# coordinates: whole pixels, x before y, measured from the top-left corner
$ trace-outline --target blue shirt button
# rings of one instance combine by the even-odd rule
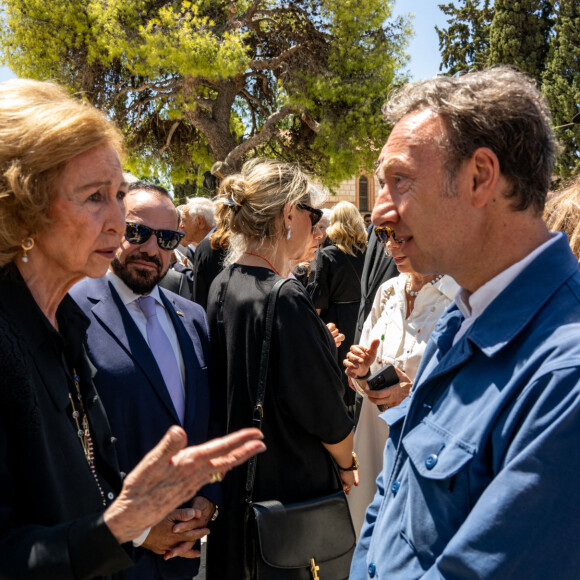
[[[368,567],[368,574],[370,578],[374,578],[374,577],[376,573],[376,565],[375,567],[374,563],[370,563]]]
[[[394,481],[391,488],[392,493],[395,494],[397,493],[400,487],[400,482],[398,481]]]
[[[430,470],[434,468],[438,461],[438,456],[435,454],[430,454],[425,460],[425,464],[426,468]]]

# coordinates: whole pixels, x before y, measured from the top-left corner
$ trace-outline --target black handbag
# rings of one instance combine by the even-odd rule
[[[247,505],[245,535],[245,578],[255,580],[347,580],[356,542],[356,538],[345,494],[342,490],[328,496],[295,503],[285,503],[275,500],[253,502],[252,495],[257,462],[257,456],[249,461],[246,485],[246,499]],[[276,299],[284,280],[277,281],[270,293],[266,316],[265,330],[260,363],[260,371],[253,418],[253,425],[261,430],[263,418],[263,406],[273,322]]]

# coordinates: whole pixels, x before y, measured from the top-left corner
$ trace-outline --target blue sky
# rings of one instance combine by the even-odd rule
[[[16,77],[15,76],[7,67],[0,67],[0,81],[3,81],[12,78]]]
[[[407,51],[410,56],[408,67],[413,80],[423,80],[439,74],[440,57],[438,36],[435,30],[436,25],[442,28],[446,26],[446,17],[438,6],[444,0],[396,0],[393,12],[394,16],[411,14],[413,23],[414,35],[409,44]]]
[[[440,57],[438,47],[438,38],[434,29],[435,25],[441,26],[445,25],[445,16],[437,6],[443,0],[396,0],[393,13],[397,15],[404,15],[413,14],[414,36],[408,48],[408,52],[411,58],[408,68],[414,80],[422,80],[438,74],[439,70]],[[0,67],[0,81],[16,76],[6,67]]]

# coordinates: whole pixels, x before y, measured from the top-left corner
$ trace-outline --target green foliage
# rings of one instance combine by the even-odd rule
[[[447,17],[447,29],[442,29],[436,26],[435,29],[439,37],[439,47],[442,59],[440,70],[445,67],[450,75],[463,71],[481,70],[487,66],[489,55],[489,32],[494,13],[493,6],[490,6],[492,0],[483,0],[483,5],[480,6],[480,0],[459,0],[460,7],[456,7],[453,3],[438,5]]]
[[[549,36],[552,26],[552,0],[495,0],[495,13],[490,30],[490,42],[489,65],[510,64],[525,72],[539,81],[544,70],[549,47]]]
[[[238,169],[245,159],[254,155],[270,155],[297,162],[330,184],[359,172],[361,168],[369,170],[386,136],[379,109],[392,85],[404,80],[397,77],[410,28],[404,20],[390,21],[391,0],[142,0],[0,0],[5,17],[0,27],[0,59],[20,76],[61,81],[109,113],[126,134],[130,151],[129,166],[142,173],[193,180],[220,160],[226,173]]]
[[[548,63],[544,72],[542,90],[550,104],[555,126],[568,125],[575,114],[580,111],[580,6],[576,0],[560,0],[557,18],[554,29],[555,33],[551,39]],[[556,132],[559,140],[563,147],[563,151],[557,163],[556,173],[563,178],[580,173],[580,124],[559,128]]]
[[[174,202],[177,206],[186,203],[187,199],[196,196],[197,190],[196,183],[188,180],[182,183],[180,182],[174,185]]]
[[[322,16],[328,23],[328,33],[342,41],[333,44],[328,54],[328,67],[324,74],[305,74],[300,80],[307,89],[302,92],[294,91],[288,102],[304,106],[314,117],[321,119],[319,129],[313,142],[314,149],[321,154],[322,166],[328,159],[329,167],[327,183],[333,185],[358,173],[362,167],[371,172],[380,149],[388,136],[384,123],[379,122],[379,113],[386,96],[385,88],[393,86],[397,72],[405,64],[406,58],[397,50],[396,43],[409,36],[411,32],[408,23],[401,19],[393,22],[389,29],[385,29],[380,25],[390,17],[391,7],[386,2],[379,5],[341,0],[327,0],[322,3]],[[316,171],[324,173],[324,168],[319,166]],[[394,57],[385,58],[388,53]]]

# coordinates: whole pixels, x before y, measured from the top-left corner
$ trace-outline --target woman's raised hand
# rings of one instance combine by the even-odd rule
[[[378,339],[374,339],[368,348],[361,345],[352,345],[346,359],[343,362],[346,375],[355,379],[365,376],[369,371],[370,367],[375,360],[380,342]]]
[[[197,446],[187,447],[187,435],[181,427],[172,426],[158,444],[144,458],[126,478],[120,495],[105,512],[104,519],[111,532],[121,544],[139,537],[147,528],[156,524],[175,508],[192,498],[201,487],[211,482],[221,481],[226,472],[266,449],[261,431],[257,429],[244,429]]]

